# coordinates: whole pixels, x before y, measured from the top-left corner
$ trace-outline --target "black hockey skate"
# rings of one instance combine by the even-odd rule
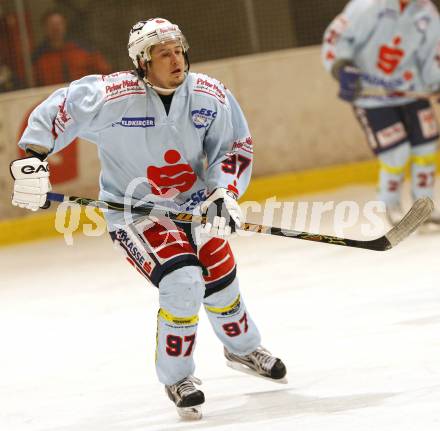
[[[262,377],[282,383],[287,383],[287,379],[285,379],[286,372],[286,368],[284,364],[280,359],[275,357],[268,351],[261,346],[259,346],[255,351],[245,356],[241,356],[231,353],[225,347],[224,354],[227,360],[227,365],[235,370]]]
[[[173,385],[165,385],[165,389],[168,396],[175,404],[179,415],[184,419],[193,420],[202,418],[202,414],[200,405],[204,403],[205,399],[203,392],[197,389],[194,385],[194,383],[199,385],[203,382],[193,376],[189,376]]]

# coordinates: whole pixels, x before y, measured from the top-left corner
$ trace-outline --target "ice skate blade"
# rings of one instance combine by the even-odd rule
[[[195,420],[200,420],[202,417],[202,413],[201,406],[192,406],[190,407],[176,407],[178,413],[180,417],[184,420],[190,421]]]
[[[226,362],[227,366],[237,371],[257,377],[276,383],[283,384],[287,384],[288,382],[287,378],[285,376],[281,379],[274,379],[269,377],[263,376],[259,374],[255,371],[242,364],[235,362],[234,362],[227,360]]]

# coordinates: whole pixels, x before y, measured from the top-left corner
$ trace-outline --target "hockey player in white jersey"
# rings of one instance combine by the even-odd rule
[[[333,20],[325,32],[322,50],[322,57],[325,66],[340,83],[339,98],[353,104],[356,116],[365,132],[372,150],[380,161],[379,198],[386,203],[388,219],[395,225],[403,215],[401,205],[401,189],[406,165],[411,162],[411,187],[413,200],[429,195],[432,199],[436,170],[435,159],[439,133],[435,114],[428,99],[404,97],[406,92],[430,93],[440,90],[440,22],[437,10],[430,0],[351,0],[340,15]],[[362,93],[377,91],[379,87],[386,96],[362,97]],[[435,209],[428,222],[440,223],[440,212]]]
[[[124,216],[117,212],[109,211],[105,214],[113,241],[123,252],[130,263],[159,290],[159,308],[157,324],[156,366],[158,378],[183,417],[201,418],[200,406],[204,401],[204,394],[193,385],[201,382],[193,376],[195,368],[193,357],[196,341],[199,307],[203,304],[215,333],[223,344],[226,358],[230,364],[244,366],[253,373],[275,380],[283,379],[287,371],[281,360],[273,356],[260,345],[260,334],[246,307],[239,289],[234,256],[226,238],[244,221],[237,199],[245,190],[250,180],[252,160],[252,141],[245,118],[235,98],[220,82],[205,75],[189,72],[188,43],[178,27],[165,19],[158,18],[136,23],[130,31],[128,49],[137,72],[120,72],[105,76],[87,76],[54,93],[34,110],[19,144],[29,157],[11,162],[11,174],[15,178],[13,204],[33,210],[45,205],[47,193],[50,189],[48,165],[46,157],[64,148],[78,135],[97,144],[102,169],[100,177],[100,199],[123,203],[127,195],[137,203],[148,200],[189,210],[196,206],[209,218],[201,241],[196,241],[190,226],[166,220]]]

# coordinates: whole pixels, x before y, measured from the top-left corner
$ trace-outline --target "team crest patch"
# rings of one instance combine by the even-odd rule
[[[202,128],[206,128],[211,124],[212,120],[216,118],[218,112],[203,108],[199,110],[195,110],[191,111],[192,118],[194,126],[198,129]]]

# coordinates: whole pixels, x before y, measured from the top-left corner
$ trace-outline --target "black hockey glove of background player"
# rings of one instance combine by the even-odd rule
[[[339,91],[338,96],[343,100],[349,102],[353,102],[359,95],[361,91],[361,73],[359,69],[349,60],[342,59],[335,62],[332,68],[331,72],[335,79],[339,80]]]

